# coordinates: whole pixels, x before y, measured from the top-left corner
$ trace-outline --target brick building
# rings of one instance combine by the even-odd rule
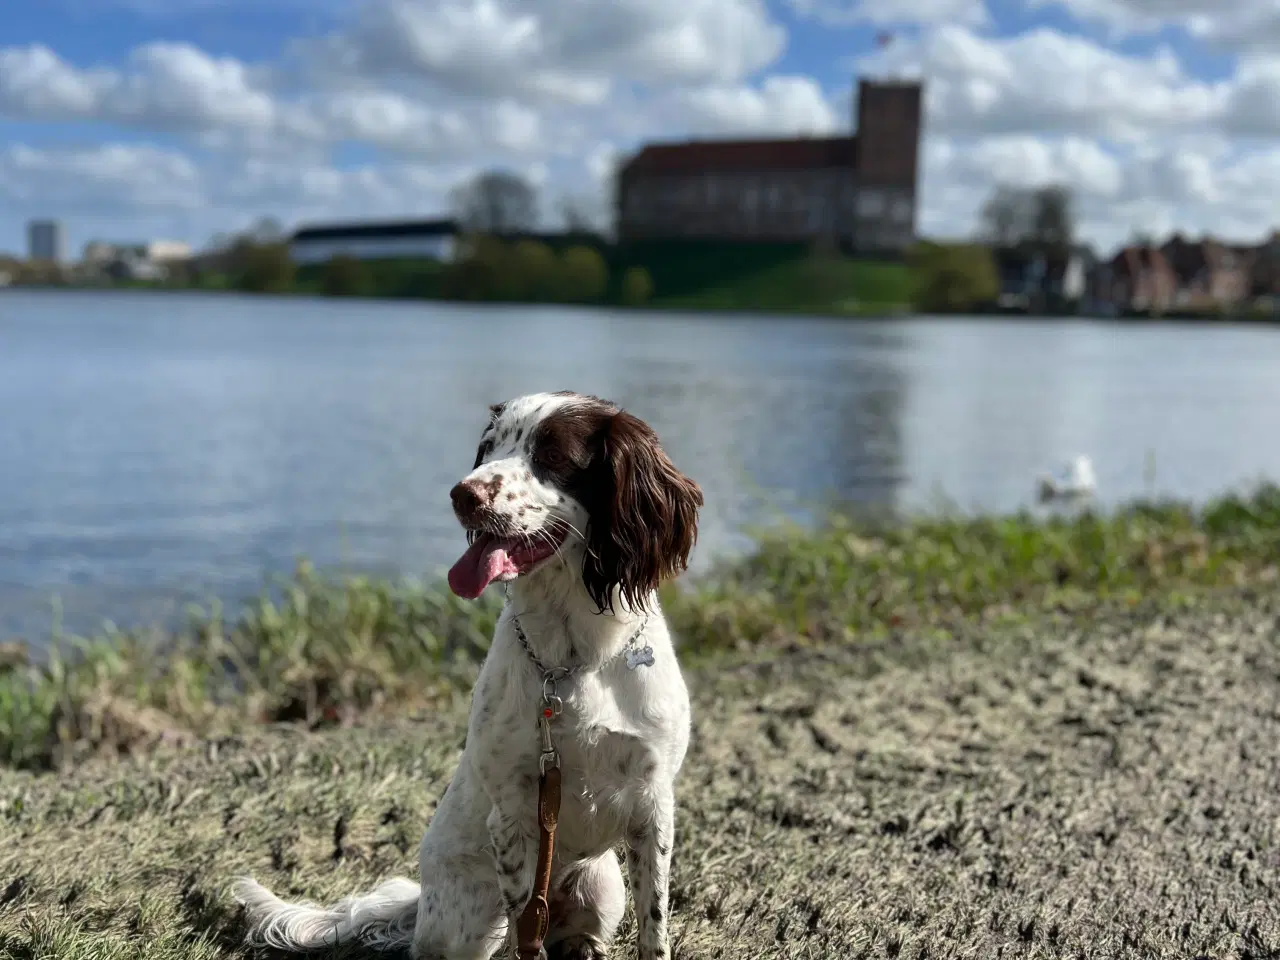
[[[923,88],[919,82],[880,82],[859,80],[855,134],[841,137],[770,140],[699,141],[646,145],[620,169],[617,186],[617,219],[619,240],[687,238],[764,241],[827,240],[855,252],[902,252],[914,239]]]

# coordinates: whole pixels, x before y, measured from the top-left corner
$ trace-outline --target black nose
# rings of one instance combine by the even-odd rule
[[[461,481],[452,488],[450,495],[454,511],[459,520],[463,522],[473,521],[478,513],[487,503],[483,488],[471,481]]]

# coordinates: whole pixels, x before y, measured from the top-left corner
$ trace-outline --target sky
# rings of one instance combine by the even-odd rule
[[[62,219],[73,254],[89,240],[179,239],[197,245],[270,215],[289,228],[305,222],[446,214],[450,189],[481,170],[503,166],[538,184],[549,226],[566,198],[581,208],[602,210],[611,168],[645,140],[719,136],[818,134],[849,131],[854,77],[923,77],[927,94],[918,230],[926,235],[959,238],[974,233],[980,207],[996,185],[1066,184],[1076,195],[1081,238],[1105,250],[1141,234],[1205,233],[1240,241],[1262,238],[1280,220],[1280,5],[1276,0],[0,0],[0,250],[25,251],[25,221],[36,216]]]

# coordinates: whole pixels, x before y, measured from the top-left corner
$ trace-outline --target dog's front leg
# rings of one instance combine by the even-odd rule
[[[668,925],[670,867],[674,835],[675,806],[673,792],[668,789],[660,791],[629,832],[627,858],[629,876],[637,921],[639,960],[668,960],[670,953]]]
[[[510,814],[495,803],[488,816],[487,825],[491,841],[493,858],[501,894],[508,919],[509,941],[515,942],[516,922],[532,894],[536,872],[537,846],[536,834],[532,831],[535,821],[532,816],[521,817]]]

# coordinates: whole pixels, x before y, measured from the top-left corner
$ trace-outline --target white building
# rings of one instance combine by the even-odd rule
[[[452,259],[458,233],[458,224],[452,220],[424,220],[395,222],[313,226],[299,228],[290,239],[290,254],[296,264],[324,263],[340,254],[360,260],[403,259],[430,259],[444,261]]]
[[[189,243],[170,240],[151,240],[145,246],[145,258],[158,263],[169,263],[186,260],[192,258],[192,249]]]

